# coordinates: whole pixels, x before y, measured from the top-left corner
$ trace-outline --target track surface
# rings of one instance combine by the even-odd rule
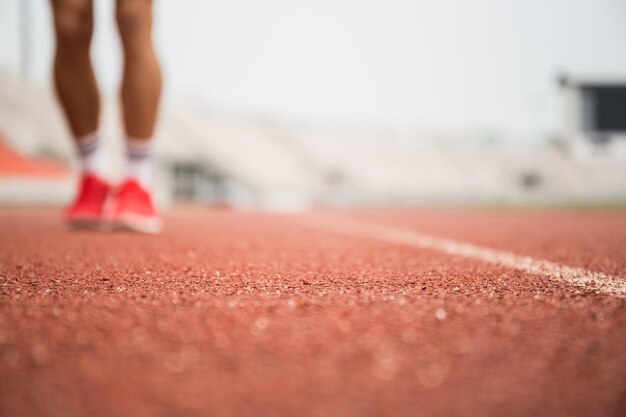
[[[0,416],[406,416],[626,416],[626,300],[506,267],[374,239],[353,237],[317,229],[306,224],[323,221],[325,214],[278,215],[183,209],[170,213],[165,232],[159,237],[123,233],[69,232],[62,227],[54,210],[4,210],[0,210]],[[626,274],[626,213],[563,213],[472,211],[405,211],[397,212],[339,214],[353,219],[451,238],[625,278]]]

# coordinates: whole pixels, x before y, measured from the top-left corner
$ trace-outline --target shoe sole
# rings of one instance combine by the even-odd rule
[[[117,230],[126,230],[149,234],[158,234],[162,229],[162,220],[157,217],[149,217],[128,213],[127,213],[122,216],[118,217],[112,221],[113,228]]]
[[[101,219],[81,218],[76,218],[74,219],[66,219],[65,222],[71,229],[76,230],[100,230],[103,225]]]

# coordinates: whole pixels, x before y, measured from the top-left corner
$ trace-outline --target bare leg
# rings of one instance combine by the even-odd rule
[[[89,52],[93,28],[93,9],[92,0],[52,0],[56,38],[56,50],[54,60],[54,77],[57,94],[64,110],[73,134],[77,138],[96,131],[98,127],[99,105],[99,94]]]
[[[121,89],[121,96],[124,121],[127,135],[132,138],[149,140],[153,135],[156,121],[161,90],[161,71],[152,40],[152,0],[117,0],[116,17],[124,53],[124,68]]]

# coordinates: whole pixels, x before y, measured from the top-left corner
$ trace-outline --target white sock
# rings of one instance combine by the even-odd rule
[[[99,145],[99,136],[97,132],[95,132],[76,138],[76,143],[82,174],[91,173],[97,175],[101,175],[102,162],[101,161],[102,157]]]
[[[126,179],[137,180],[144,188],[150,188],[152,183],[152,171],[151,148],[151,139],[143,139],[127,138],[127,143],[126,174],[125,172]]]

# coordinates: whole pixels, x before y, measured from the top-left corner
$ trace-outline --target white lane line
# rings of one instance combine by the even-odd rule
[[[328,215],[321,217],[309,217],[306,225],[332,233],[366,238],[425,249],[435,250],[449,254],[513,268],[526,272],[545,276],[554,281],[565,282],[586,290],[618,297],[626,297],[626,280],[606,274],[560,264],[544,260],[540,260],[527,256],[521,256],[510,252],[492,249],[449,239],[435,237],[420,233],[334,215]]]

